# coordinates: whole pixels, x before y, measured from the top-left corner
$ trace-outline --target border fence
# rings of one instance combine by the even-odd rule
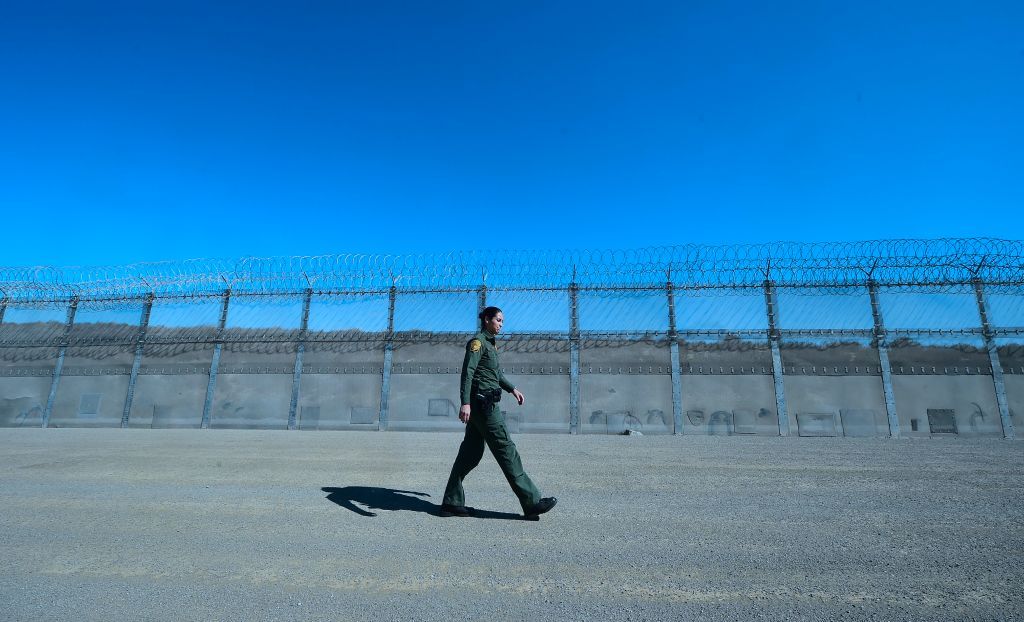
[[[1012,437],[1024,404],[1024,241],[975,238],[713,246],[692,245],[613,251],[517,251],[411,255],[359,255],[166,262],[100,268],[0,267],[0,426],[409,430],[459,430],[457,388],[464,346],[476,328],[476,314],[487,303],[504,308],[508,332],[499,339],[504,371],[527,395],[527,405],[502,409],[512,432],[778,435],[926,437],[940,435]]]

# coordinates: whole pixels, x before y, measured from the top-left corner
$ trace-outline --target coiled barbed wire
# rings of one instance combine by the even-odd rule
[[[675,287],[710,293],[762,286],[767,279],[778,287],[799,289],[801,293],[835,293],[873,281],[882,286],[918,287],[934,291],[957,288],[978,280],[994,287],[1018,287],[1024,284],[1024,241],[989,238],[940,238],[811,243],[791,242],[715,246],[694,244],[619,250],[491,251],[477,250],[408,255],[364,254],[170,261],[99,267],[0,267],[0,293],[9,302],[45,304],[76,297],[113,307],[152,294],[159,297],[215,295],[227,289],[240,293],[293,294],[307,289],[335,293],[381,292],[393,287],[406,291],[472,291],[484,285],[491,290],[530,290],[563,289],[573,284],[582,289],[646,289],[664,287],[670,280]]]

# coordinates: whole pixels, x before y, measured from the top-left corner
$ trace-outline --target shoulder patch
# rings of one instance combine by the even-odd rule
[[[469,348],[471,352],[476,352],[480,350],[482,346],[481,341],[477,339],[474,339],[469,342]]]

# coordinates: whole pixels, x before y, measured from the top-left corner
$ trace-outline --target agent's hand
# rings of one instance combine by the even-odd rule
[[[523,405],[525,398],[523,394],[517,389],[513,389],[512,393],[519,405]]]
[[[465,404],[461,406],[459,413],[459,418],[462,423],[467,424],[470,419],[471,409],[470,404]]]

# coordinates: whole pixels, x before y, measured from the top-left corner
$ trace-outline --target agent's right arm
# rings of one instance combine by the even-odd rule
[[[483,353],[483,349],[482,344],[479,339],[474,338],[467,343],[466,350],[461,375],[461,387],[460,396],[462,406],[468,406],[471,402],[471,392],[474,375]]]

